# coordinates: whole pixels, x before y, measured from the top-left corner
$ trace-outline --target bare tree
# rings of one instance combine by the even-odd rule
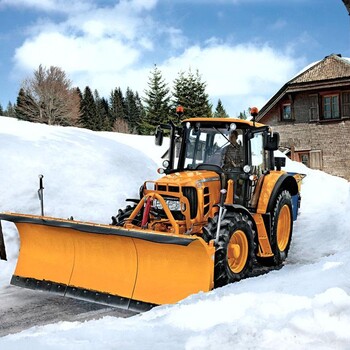
[[[45,123],[50,125],[54,124],[63,125],[76,125],[80,115],[80,97],[76,88],[72,88],[71,83],[66,74],[61,68],[53,66],[47,69],[41,65],[34,73],[32,77],[27,79],[23,82],[21,90],[21,101],[17,101],[16,113],[22,116],[26,116],[26,119],[31,121]]]
[[[130,133],[129,125],[128,124],[126,120],[119,118],[117,118],[114,123],[112,129],[114,132],[125,133]]]

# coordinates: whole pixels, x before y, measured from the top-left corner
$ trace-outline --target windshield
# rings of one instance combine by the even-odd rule
[[[237,129],[232,131],[225,128],[202,128],[198,129],[192,127],[189,131],[186,145],[185,160],[184,164],[185,168],[195,169],[198,165],[203,163],[216,165],[222,167],[225,171],[229,168],[239,168],[243,167],[244,163],[243,134],[243,130]]]

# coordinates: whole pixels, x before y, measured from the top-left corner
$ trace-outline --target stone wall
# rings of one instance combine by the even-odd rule
[[[273,130],[279,132],[281,140],[281,146],[296,148],[295,151],[307,151],[320,150],[322,157],[322,170],[330,174],[342,177],[350,181],[350,143],[349,139],[350,133],[350,120],[346,120],[339,122],[317,123],[286,123],[273,126]]]

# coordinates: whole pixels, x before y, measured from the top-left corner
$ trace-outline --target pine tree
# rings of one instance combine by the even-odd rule
[[[15,111],[16,105],[14,105],[10,102],[8,102],[7,108],[4,114],[9,117],[17,118],[16,117],[16,113]]]
[[[246,111],[242,111],[244,112],[240,112],[238,118],[241,119],[246,120],[247,119],[247,115]]]
[[[126,91],[125,103],[126,115],[126,119],[128,123],[130,129],[132,133],[138,133],[139,123],[139,112],[137,107],[135,95],[133,91],[128,87]]]
[[[92,130],[99,131],[103,130],[104,120],[105,116],[105,112],[101,102],[101,99],[97,90],[96,88],[94,91],[94,94],[95,108],[96,114],[94,119],[94,123],[93,128]]]
[[[79,115],[76,124],[76,126],[80,127],[84,127],[81,124],[81,119],[83,112],[82,108],[83,108],[82,102],[83,98],[83,95],[79,87],[76,88],[76,93],[78,97],[79,103]]]
[[[81,103],[81,115],[79,121],[79,123],[82,127],[87,128],[92,130],[96,130],[96,123],[97,125],[96,118],[97,112],[94,97],[91,90],[89,86],[86,86],[84,90],[84,91]]]
[[[123,96],[123,94],[120,87],[119,88],[115,88],[111,93],[109,102],[111,119],[112,119],[113,130],[117,132],[129,133],[129,129],[128,124],[126,120],[126,116],[125,111],[126,111],[125,100]]]
[[[34,117],[39,110],[40,113],[41,109],[33,99],[29,93],[28,95],[24,89],[25,88],[20,88],[19,93],[17,97],[17,104],[15,110],[16,118],[23,120],[29,121],[33,121],[38,120],[38,117],[33,118],[33,115]]]
[[[145,114],[140,123],[140,132],[143,134],[148,134],[153,133],[157,125],[168,122],[171,115],[170,102],[171,101],[170,90],[162,76],[161,72],[155,64],[153,71],[150,74],[148,85],[148,90],[145,90],[145,98],[142,100],[145,104]]]
[[[229,118],[229,116],[226,112],[224,108],[220,99],[219,99],[213,116],[217,118]]]
[[[1,104],[0,102],[0,116],[4,116],[4,112]]]
[[[143,121],[146,117],[146,112],[141,99],[138,93],[136,91],[135,96],[135,104],[137,116],[137,132],[140,134],[142,134],[142,129],[141,131]]]
[[[184,72],[180,72],[174,83],[173,101],[174,109],[180,105],[184,108],[184,113],[183,118],[200,117],[211,117],[212,113],[211,109],[212,107],[209,101],[209,95],[205,92],[206,88],[206,83],[202,81],[198,69],[194,75],[190,69],[186,76]],[[181,120],[176,120],[179,118],[175,119],[176,123],[180,123]]]
[[[101,97],[97,102],[97,109],[99,117],[102,123],[101,126],[101,130],[107,131],[111,131],[112,129],[113,123],[112,118],[110,114],[110,110],[108,102],[104,97]]]

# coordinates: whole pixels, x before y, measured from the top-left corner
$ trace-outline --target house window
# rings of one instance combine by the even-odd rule
[[[328,96],[323,96],[323,119],[326,120],[332,119],[336,119],[340,118],[339,105],[339,95],[326,95]]]
[[[305,165],[309,167],[310,167],[309,158],[310,158],[309,156],[309,152],[298,152],[298,160]]]
[[[322,170],[323,166],[323,160],[322,151],[320,150],[312,150],[308,151],[296,151],[294,154],[294,160],[298,161],[302,163],[308,167],[312,169],[317,169]]]
[[[291,104],[286,104],[282,105],[282,120],[284,121],[288,121],[292,119],[291,110]]]

